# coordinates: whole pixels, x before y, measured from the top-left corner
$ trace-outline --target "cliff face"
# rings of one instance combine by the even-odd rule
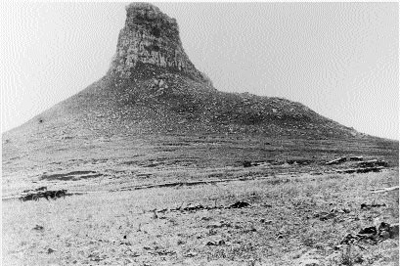
[[[124,28],[120,32],[118,40],[117,49],[112,65],[111,70],[120,77],[125,78],[129,78],[143,64],[149,64],[164,68],[170,71],[182,73],[198,81],[207,81],[202,73],[197,70],[184,51],[179,35],[179,28],[176,20],[161,12],[159,8],[145,3],[132,3],[126,7],[127,14]]]

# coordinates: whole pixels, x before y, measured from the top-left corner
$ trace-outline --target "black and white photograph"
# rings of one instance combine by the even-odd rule
[[[1,266],[58,265],[109,265],[314,266],[357,265],[395,266],[399,264],[399,2],[264,1],[259,2],[68,2],[6,1],[0,4],[1,48],[0,72],[2,161],[1,180]]]

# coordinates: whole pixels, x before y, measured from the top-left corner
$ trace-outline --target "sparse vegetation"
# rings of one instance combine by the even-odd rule
[[[290,265],[305,259],[305,253],[323,265],[354,265],[367,262],[371,265],[396,265],[398,258],[398,240],[387,239],[381,242],[360,244],[363,249],[356,246],[340,245],[347,232],[356,231],[373,224],[371,217],[378,217],[389,223],[398,222],[397,217],[392,215],[397,203],[390,194],[372,194],[371,190],[393,184],[398,184],[398,173],[395,169],[377,173],[350,175],[337,175],[333,178],[326,174],[315,176],[307,174],[297,174],[286,182],[276,182],[272,184],[270,179],[221,183],[217,185],[205,184],[188,187],[173,187],[110,193],[104,192],[72,197],[56,202],[41,201],[29,203],[30,207],[26,209],[26,203],[15,201],[3,201],[3,232],[5,247],[5,259],[44,265],[51,263],[90,263],[96,253],[97,263],[103,264],[127,261],[134,264],[158,264],[162,262],[197,265],[214,261],[226,265],[250,265]],[[385,202],[388,206],[360,211],[363,202]],[[248,201],[249,205],[242,204],[240,208],[219,208],[237,203]],[[36,256],[49,248],[56,250],[46,255]],[[43,226],[39,234],[31,230],[36,225]],[[25,249],[23,257],[18,257],[15,250]],[[284,175],[273,179],[282,180],[288,178]],[[297,256],[298,250],[303,252]]]

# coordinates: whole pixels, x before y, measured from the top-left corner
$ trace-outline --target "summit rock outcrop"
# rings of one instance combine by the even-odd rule
[[[194,79],[201,81],[206,81],[205,75],[198,71],[183,49],[179,34],[179,28],[176,20],[161,12],[159,8],[150,4],[144,3],[132,3],[125,8],[127,12],[125,26],[120,32],[117,46],[117,50],[113,60],[111,70],[122,78],[129,78],[139,68],[147,64],[153,65],[164,68],[170,71],[182,73]]]

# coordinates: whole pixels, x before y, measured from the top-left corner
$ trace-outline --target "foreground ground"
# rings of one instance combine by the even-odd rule
[[[139,190],[110,192],[100,191],[82,195],[73,195],[64,199],[31,201],[22,202],[14,199],[3,200],[3,265],[398,265],[398,238],[372,243],[366,242],[359,245],[339,244],[348,233],[357,234],[361,229],[385,222],[390,224],[398,223],[398,192],[370,193],[374,190],[398,185],[398,167],[386,169],[378,173],[350,174],[318,173],[285,173],[256,178],[252,180],[143,189]],[[379,206],[361,209],[363,203]],[[239,202],[243,204],[231,205]]]

